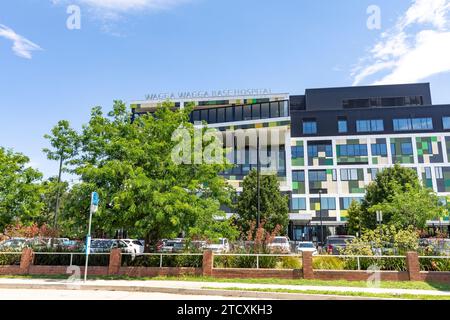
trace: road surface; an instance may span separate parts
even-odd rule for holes
[[[79,290],[56,290],[22,289],[0,289],[0,300],[231,300],[234,298],[217,296],[203,296],[175,294],[157,293],[134,292],[112,291],[101,291]],[[245,300],[245,298],[240,298],[240,300]]]

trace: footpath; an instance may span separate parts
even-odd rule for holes
[[[297,285],[257,284],[235,283],[207,282],[173,281],[165,280],[134,281],[118,280],[89,280],[85,283],[82,281],[75,281],[47,279],[0,278],[0,289],[41,289],[64,290],[89,290],[112,291],[141,292],[153,292],[175,294],[216,296],[257,298],[278,299],[304,300],[308,298],[308,292],[315,293],[309,297],[320,298],[321,294],[317,294],[318,291],[323,292],[333,292],[333,295],[322,295],[328,298],[339,295],[340,292],[344,295],[339,297],[353,300],[358,299],[366,299],[368,298],[358,296],[344,297],[345,293],[407,295],[424,295],[433,297],[446,296],[450,296],[450,292],[429,290],[398,289],[359,287],[310,286]],[[293,290],[297,293],[285,293],[275,292],[278,290]],[[263,290],[268,292],[257,292],[252,290]]]

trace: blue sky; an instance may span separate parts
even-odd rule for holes
[[[416,82],[431,82],[434,103],[450,103],[450,31],[450,0],[341,0],[70,0],[2,0],[0,4],[0,145],[28,155],[34,165],[48,176],[56,174],[58,164],[46,160],[41,151],[47,145],[43,137],[59,119],[68,119],[76,129],[88,120],[90,108],[97,105],[109,108],[114,99],[132,100],[144,98],[147,93],[186,90],[201,90],[252,88],[271,88],[273,92],[303,93],[305,88],[383,83]],[[68,5],[79,5],[81,16],[81,30],[69,30],[66,26]],[[381,29],[369,29],[367,9],[372,4],[380,9]]]

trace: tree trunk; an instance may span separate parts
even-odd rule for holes
[[[60,203],[60,186],[62,174],[63,158],[64,157],[60,156],[59,171],[58,175],[57,188],[57,196],[55,208],[54,223],[54,229],[57,229],[57,224],[58,214]]]

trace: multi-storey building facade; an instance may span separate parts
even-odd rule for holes
[[[361,200],[364,196],[365,188],[376,176],[378,172],[397,163],[417,170],[419,178],[424,185],[435,190],[444,202],[450,195],[450,105],[433,105],[429,83],[403,85],[310,89],[303,95],[273,94],[266,90],[245,91],[242,95],[211,97],[206,94],[202,97],[187,96],[182,99],[174,99],[177,107],[183,107],[187,102],[196,104],[190,120],[195,123],[207,122],[209,127],[217,128],[225,134],[232,134],[240,129],[257,132],[277,131],[277,138],[269,141],[268,154],[274,146],[280,151],[277,156],[275,170],[269,171],[277,174],[282,191],[290,195],[290,219],[289,234],[292,240],[318,240],[320,233],[320,225],[326,226],[328,234],[343,232],[347,221],[347,211],[353,200]],[[239,193],[242,180],[257,165],[250,160],[257,148],[249,142],[244,153],[246,160],[223,174]],[[135,114],[152,111],[162,100],[135,101],[132,105]],[[447,217],[444,221],[430,221],[430,225],[449,227],[449,222]]]

